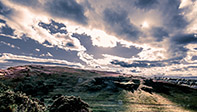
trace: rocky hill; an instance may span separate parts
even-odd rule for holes
[[[30,112],[28,111],[37,112],[37,111],[44,112],[68,112],[87,112],[91,111],[96,112],[130,112],[143,111],[172,112],[184,112],[197,111],[197,90],[184,86],[174,84],[155,81],[152,79],[138,76],[126,75],[111,72],[107,72],[90,70],[85,70],[62,67],[43,66],[37,65],[27,65],[23,66],[11,67],[6,70],[0,70],[0,80],[1,84],[0,99],[0,111],[5,112],[9,111],[14,112]],[[26,102],[19,102],[23,100]],[[27,106],[32,105],[34,106]]]

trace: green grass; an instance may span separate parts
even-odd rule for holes
[[[193,112],[197,111],[197,90],[192,90],[191,88],[190,93],[186,93],[182,91],[178,90],[176,89],[178,88],[171,88],[170,95],[162,94],[161,95],[173,102],[181,106],[182,107],[187,109],[191,111],[195,111]]]
[[[182,107],[190,111],[195,111],[193,112],[197,111],[197,89],[193,89],[188,87],[171,84],[165,83],[157,83],[157,82],[153,84],[153,88],[156,90],[160,90],[155,92],[157,93],[168,99],[172,102],[173,102],[181,107]],[[160,92],[163,90],[165,92]]]
[[[52,97],[58,94],[60,94],[70,96],[78,96],[90,105],[91,109],[95,112],[119,112],[124,111],[124,107],[117,102],[123,98],[123,96],[121,92],[117,92],[115,93],[110,91],[106,91],[90,92],[84,90],[83,83],[89,80],[93,77],[98,76],[98,74],[96,73],[83,71],[83,73],[64,73],[58,74],[58,73],[50,75],[42,73],[42,75],[38,75],[22,77],[22,78],[17,77],[16,79],[2,79],[2,82],[6,85],[16,90],[16,88],[21,88],[21,92],[22,91],[34,97],[39,99],[44,98],[45,104],[48,105],[52,104],[53,100]],[[47,92],[44,92],[42,88],[40,87],[46,88],[47,86],[45,85],[51,85],[54,87]],[[77,83],[79,78],[81,78],[84,80],[80,83]],[[28,87],[26,88],[23,87]]]

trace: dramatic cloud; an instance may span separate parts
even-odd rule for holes
[[[156,0],[137,0],[135,3],[135,5],[141,9],[150,9],[155,8],[155,5],[159,2]]]
[[[156,38],[157,41],[161,41],[164,39],[162,38],[169,37],[169,34],[168,33],[164,28],[160,27],[153,27],[151,30],[151,35]]]
[[[163,21],[165,26],[169,28],[173,31],[174,30],[183,30],[188,24],[188,23],[185,17],[184,16],[183,14],[182,16],[183,10],[179,9],[180,3],[181,3],[180,0],[166,0],[164,3],[164,0],[160,3],[165,5],[162,6],[161,4],[162,7],[159,8],[163,14],[164,19]],[[166,7],[167,6],[169,7]]]
[[[9,0],[11,1],[18,4],[26,6],[28,8],[36,8],[38,10],[43,11],[53,16],[53,17],[57,17],[62,18],[73,20],[83,24],[85,24],[87,23],[87,19],[84,14],[84,8],[74,0],[46,0],[48,1],[40,0]]]
[[[156,61],[145,61],[147,60],[143,61],[133,61],[131,64],[126,62],[115,60],[111,62],[111,63],[115,65],[119,65],[123,67],[141,67],[145,68],[158,67],[163,67],[168,66],[174,64],[180,64],[179,61],[174,60],[170,60]]]
[[[7,25],[8,24],[3,24],[3,26],[1,26],[0,31],[1,34],[9,35],[13,36],[14,34],[14,30]]]
[[[106,23],[110,25],[109,28],[111,29],[119,35],[125,36],[131,38],[133,40],[134,40],[138,38],[140,32],[138,30],[130,21],[130,18],[129,20],[128,15],[126,11],[120,10],[114,11],[110,9],[105,9],[104,12],[104,19],[106,22]]]
[[[171,39],[177,44],[180,44],[185,45],[191,43],[197,43],[197,38],[196,34],[184,34],[180,35],[177,35]]]
[[[130,57],[137,55],[140,51],[141,53],[141,49],[135,48],[137,47],[132,46],[128,48],[129,47],[125,47],[119,43],[117,43],[117,45],[115,47],[111,48],[106,47],[106,48],[95,46],[94,47],[90,36],[88,36],[84,34],[83,35],[77,34],[73,34],[73,37],[75,37],[80,40],[80,43],[86,48],[87,48],[86,52],[89,54],[93,55],[95,59],[96,58],[103,58],[103,54],[107,54],[121,57],[126,58],[132,58]]]
[[[73,19],[81,23],[85,24],[87,20],[87,19],[84,14],[84,10],[82,6],[78,4],[75,0],[49,0],[44,4],[45,6],[47,11],[51,14],[56,17],[67,18]]]
[[[67,34],[66,27],[64,24],[55,22],[56,21],[51,20],[51,22],[52,23],[48,24],[41,22],[40,21],[38,25],[45,29],[50,31],[51,34],[60,33]]]
[[[89,69],[105,70],[142,75],[177,75],[182,76],[186,75],[191,76],[196,76],[197,56],[197,0],[122,0],[124,1],[116,0],[31,0],[0,0],[0,65],[2,68],[19,64],[28,64],[31,62],[35,64],[47,64],[67,66],[71,65],[75,65]]]
[[[13,13],[12,12],[11,8],[10,8],[6,6],[0,1],[0,14],[6,16],[9,14]]]

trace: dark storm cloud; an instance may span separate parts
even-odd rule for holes
[[[155,5],[159,2],[156,0],[139,0],[135,1],[135,4],[138,8],[143,9],[151,9],[155,8]]]
[[[179,68],[175,68],[177,69],[173,69],[170,71],[183,71],[183,69]]]
[[[51,20],[51,23],[48,24],[41,22],[38,23],[39,26],[47,30],[49,30],[49,33],[52,34],[58,33],[67,34],[67,30],[65,28],[67,27],[62,23],[55,22],[54,20]],[[62,29],[63,27],[64,29]]]
[[[163,67],[167,65],[178,64],[180,64],[179,60],[175,59],[168,59],[170,60],[156,61],[150,61],[146,60],[142,61],[136,61],[138,60],[131,62],[133,63],[128,63],[123,61],[115,60],[114,60],[110,63],[114,65],[119,65],[119,66],[128,68],[133,67],[149,68],[154,67]]]
[[[113,31],[120,36],[121,35],[125,36],[130,39],[135,40],[137,40],[138,36],[139,36],[140,32],[130,21],[129,16],[128,18],[128,13],[126,11],[122,10],[105,9],[103,13],[104,15],[104,19],[106,23],[107,24],[109,25],[109,29],[112,31]]]
[[[183,71],[188,71],[190,69],[196,69],[197,67],[197,66],[186,66],[188,67],[178,68],[172,69],[172,71],[180,71],[178,72]]]
[[[116,44],[118,45],[112,48],[106,48],[95,46],[92,45],[92,42],[91,37],[86,35],[87,34],[81,34],[83,35],[79,34],[76,33],[72,35],[74,37],[78,39],[79,39],[80,43],[88,50],[85,51],[89,54],[93,55],[95,59],[96,58],[103,58],[102,54],[107,54],[111,55],[116,56],[127,58],[131,58],[131,57],[136,55],[137,54],[143,50],[141,49],[139,49],[133,46],[132,46],[129,48],[124,47],[119,43]]]
[[[14,30],[11,28],[5,23],[4,22],[5,26],[2,26],[0,29],[0,34],[4,34],[14,36]]]
[[[67,43],[66,46],[70,47],[74,47],[74,44],[72,43]]]
[[[176,44],[180,44],[185,45],[191,43],[197,43],[197,36],[196,38],[195,34],[181,34],[183,35],[180,34],[175,36],[172,38],[172,41],[176,43]]]
[[[180,59],[180,60],[187,56],[187,51],[189,51],[189,49],[185,48],[185,46],[191,43],[197,43],[197,37],[195,37],[195,34],[180,34],[176,35],[170,38],[170,46],[168,50],[169,50],[169,54],[170,52],[172,56],[175,57],[179,57]]]
[[[197,56],[193,56],[192,58],[193,62],[195,60],[197,60]]]
[[[142,71],[132,70],[131,71],[131,72],[136,73],[140,73]]]
[[[180,14],[184,11],[181,9],[179,9],[180,4],[180,0],[165,0],[160,2],[160,6],[158,10],[160,10],[161,13],[162,11],[164,25],[168,28],[173,31],[176,30],[181,29],[183,30],[188,24],[188,23],[185,17],[183,17],[185,16]]]
[[[172,43],[171,41],[170,46],[168,50],[168,53],[171,54],[172,57],[175,57],[180,61],[185,57],[187,56],[187,51],[190,50],[184,47],[186,45],[177,44],[173,42]]]
[[[51,0],[49,1],[45,4],[45,6],[47,11],[54,16],[64,18],[74,19],[74,20],[79,22],[85,24],[87,23],[87,19],[84,14],[84,8],[74,0]]]
[[[4,23],[5,25],[6,21],[4,20],[0,19],[0,23]]]
[[[12,9],[11,9],[6,6],[0,1],[0,15],[6,16],[12,13]]]
[[[169,34],[168,33],[164,28],[160,27],[153,27],[151,30],[151,35],[152,33],[153,37],[155,37],[157,41],[162,41],[164,37],[168,37]]]
[[[197,66],[189,66],[186,68],[197,68]]]
[[[169,25],[174,27],[178,29],[181,28],[185,28],[188,24],[188,22],[187,22],[185,17],[182,15],[174,15],[171,19],[169,23]]]
[[[128,67],[126,68],[133,67],[139,67],[146,68],[153,67],[164,66],[160,64],[162,63],[158,63],[154,62],[155,63],[151,62],[151,63],[147,61],[138,61],[131,63],[132,64],[122,61],[115,60],[111,62],[111,64],[118,65],[122,67]]]
[[[176,57],[179,58],[180,61],[187,56],[187,51],[188,53],[189,49],[185,48],[185,46],[191,43],[197,43],[197,38],[193,35],[195,34],[186,34],[181,32],[185,32],[185,30],[187,27],[187,26],[189,23],[186,19],[181,13],[185,11],[183,9],[179,9],[180,4],[180,0],[166,0],[168,1],[163,2],[165,1],[161,2],[164,3],[167,7],[161,6],[160,10],[162,11],[164,20],[167,20],[165,21],[164,21],[164,25],[167,29],[169,33],[173,34],[175,36],[168,37],[170,38],[169,49],[168,48],[169,53],[172,57]],[[178,32],[179,33],[174,33],[174,32]]]
[[[46,45],[52,46],[52,44],[51,44],[46,40],[42,43]]]
[[[181,0],[177,0],[136,0],[132,2],[125,0],[124,3],[120,3],[120,5],[125,5],[125,7],[114,5],[113,8],[108,8],[104,9],[103,14],[103,16],[105,23],[106,30],[116,33],[119,37],[123,38],[124,36],[128,40],[134,41],[135,40],[137,41],[139,37],[147,38],[149,36],[144,36],[146,32],[136,26],[138,23],[134,25],[134,24],[131,23],[130,19],[135,18],[139,18],[139,20],[148,20],[150,16],[153,19],[149,21],[152,21],[154,24],[154,17],[155,15],[156,19],[160,19],[158,23],[158,25],[152,26],[150,22],[150,25],[149,30],[151,35],[148,35],[156,38],[156,41],[161,41],[165,38],[172,38],[168,36],[175,34],[175,32],[181,32],[186,29],[189,23],[188,21],[183,14],[185,10],[179,8]],[[140,16],[138,17],[131,17],[133,16]],[[141,13],[141,15],[140,15],[136,13]],[[135,20],[131,22],[135,23]],[[140,9],[136,9],[136,7],[138,8]]]
[[[37,0],[10,0],[12,1],[19,4],[26,6],[31,7],[34,9],[41,9],[47,12],[51,15],[55,17],[63,18],[73,20],[79,23],[83,24],[87,24],[87,19],[83,12],[85,12],[83,7],[74,0],[50,0],[44,1],[44,4],[42,4]]]
[[[88,0],[83,0],[83,2],[82,0],[80,4],[85,8],[89,10],[94,10],[95,12],[95,10],[92,6]]]
[[[37,7],[40,5],[39,0],[10,0],[10,1],[18,3],[22,5],[28,6],[32,6]]]

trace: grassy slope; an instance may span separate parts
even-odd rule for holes
[[[172,102],[176,103],[177,104],[181,107],[188,109],[190,111],[197,111],[197,90],[191,89],[187,87],[168,86],[170,90],[169,91],[169,95],[161,93],[162,96],[168,99]]]
[[[16,91],[19,90],[42,100],[44,99],[45,104],[49,105],[53,102],[52,97],[59,94],[65,95],[69,95],[79,96],[90,105],[92,110],[95,112],[120,112],[153,111],[163,111],[167,112],[172,111],[172,112],[183,111],[190,109],[190,111],[196,111],[195,105],[197,104],[196,98],[197,94],[196,90],[188,89],[189,93],[183,93],[182,89],[175,87],[177,86],[172,87],[168,85],[165,85],[170,94],[167,94],[156,91],[151,94],[142,90],[138,90],[133,93],[129,91],[123,90],[114,91],[110,91],[103,89],[96,91],[90,91],[86,88],[91,80],[95,77],[99,77],[105,74],[100,72],[79,70],[67,68],[57,67],[49,67],[27,66],[31,71],[24,71],[20,73],[24,77],[15,77],[11,79],[9,78],[1,78],[1,81],[5,84],[11,87]],[[185,109],[181,108],[184,107]]]
[[[178,106],[186,109],[190,111],[197,111],[197,91],[196,89],[192,89],[188,87],[176,85],[162,82],[154,82],[146,81],[146,83],[145,84],[149,86],[153,87],[153,90],[154,89],[156,93],[160,95],[166,99],[167,99],[171,102],[173,102],[173,103],[178,105]]]

